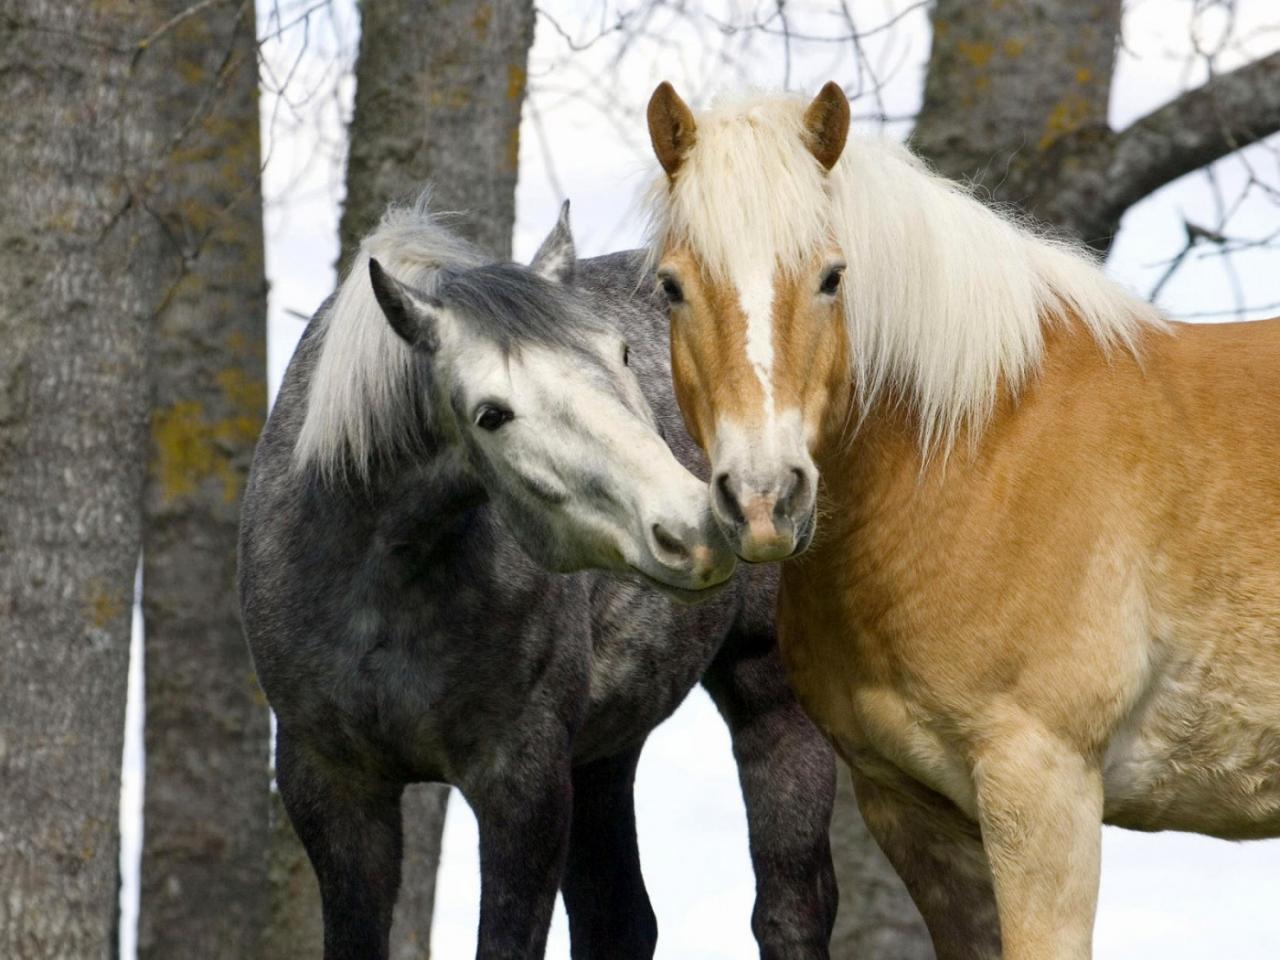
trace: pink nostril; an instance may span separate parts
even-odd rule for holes
[[[775,522],[775,515],[777,508],[777,501],[770,496],[756,498],[745,507],[744,518],[751,537],[757,541],[766,541],[776,539],[779,535]]]
[[[698,545],[692,549],[692,559],[694,568],[700,570],[709,571],[715,563],[715,557],[710,547],[703,545]]]

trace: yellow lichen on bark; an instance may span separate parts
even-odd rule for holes
[[[429,96],[430,105],[434,107],[448,107],[456,109],[461,109],[469,105],[471,101],[471,92],[464,88],[455,88],[446,90],[432,90]]]
[[[525,68],[515,64],[508,64],[506,97],[510,100],[515,100],[523,96],[527,78]]]
[[[87,618],[93,626],[99,629],[103,629],[124,612],[125,604],[118,596],[113,596],[106,588],[102,580],[96,578],[90,582],[90,589],[87,605]]]
[[[155,455],[152,469],[166,503],[194,494],[206,480],[214,479],[221,484],[224,502],[233,503],[241,493],[242,477],[233,464],[229,451],[242,448],[256,438],[265,401],[265,385],[249,378],[239,369],[229,368],[217,374],[216,381],[232,414],[210,420],[200,401],[186,400],[156,411],[152,419],[152,433]]]
[[[1044,131],[1036,147],[1041,151],[1046,150],[1062,137],[1081,129],[1089,119],[1090,107],[1089,102],[1079,94],[1069,93],[1053,107],[1046,119]]]
[[[977,69],[982,70],[987,67],[995,53],[994,45],[985,41],[973,41],[964,40],[956,42],[956,52]]]

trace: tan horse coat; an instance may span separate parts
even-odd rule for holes
[[[1204,326],[1142,322],[1121,346],[1106,341],[1105,298],[1112,295],[1100,273],[997,224],[986,228],[1005,258],[1068,280],[1093,309],[1090,326],[1066,310],[1030,319],[1043,325],[1014,349],[1035,357],[1022,381],[997,380],[991,414],[945,443],[922,446],[918,408],[903,390],[882,389],[863,410],[847,372],[854,347],[829,298],[810,292],[829,276],[829,243],[774,277],[767,396],[779,412],[760,416],[746,341],[763,329],[732,270],[713,266],[732,257],[733,236],[724,233],[721,252],[698,249],[696,228],[658,242],[657,264],[672,303],[673,367],[685,420],[720,472],[716,453],[731,440],[744,450],[737,461],[761,472],[781,446],[762,432],[802,421],[819,484],[817,532],[807,550],[784,562],[779,625],[783,655],[800,700],[850,763],[866,823],[908,885],[930,928],[940,960],[1002,956],[1014,960],[1081,960],[1090,956],[1102,821],[1143,830],[1182,829],[1236,839],[1280,835],[1280,321]],[[680,183],[682,164],[697,151],[701,130],[671,88],[660,88],[649,111],[654,143],[673,186],[706,207],[705,224],[731,201],[711,179]],[[827,89],[794,127],[827,170],[841,151],[840,94]],[[924,182],[919,213],[964,227],[971,202]],[[777,541],[767,512],[737,523],[738,545],[766,557]],[[753,106],[739,119],[717,118],[711,136],[738,122],[740,143],[769,118]],[[854,289],[845,299],[873,316],[876,302]],[[906,230],[898,241],[905,270],[916,251]],[[896,282],[856,273],[851,252],[848,283]],[[751,168],[739,148],[719,168]],[[960,250],[950,262],[974,269],[974,251]],[[784,218],[787,208],[766,198],[758,209]],[[908,361],[939,345],[925,336]],[[957,281],[920,270],[917,282]],[[783,500],[756,499],[780,517]],[[780,169],[816,173],[791,158]],[[969,293],[983,288],[977,273],[965,279]]]
[[[1097,882],[1098,819],[1141,830],[1182,829],[1239,839],[1280,834],[1280,321],[1214,326],[1173,325],[1171,335],[1152,331],[1139,354],[1105,357],[1091,337],[1076,329],[1050,338],[1043,372],[1016,401],[1006,397],[971,454],[963,441],[949,459],[923,467],[915,433],[899,416],[871,416],[851,445],[829,436],[816,452],[826,509],[810,552],[784,565],[780,630],[783,653],[801,700],[859,775],[873,829],[893,835],[938,829],[929,816],[910,824],[916,807],[953,824],[958,846],[968,846],[963,820],[979,823],[989,859],[1017,846],[1026,854],[995,877],[1001,905],[1043,887],[1049,898],[1007,910],[1006,957],[1086,956]],[[939,944],[940,956],[982,955],[966,927],[967,943]],[[975,898],[966,894],[941,912],[973,911]],[[978,850],[952,852],[957,860],[981,864]],[[924,835],[901,844],[946,846]]]

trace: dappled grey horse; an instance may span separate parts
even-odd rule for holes
[[[775,579],[766,567],[737,572],[709,513],[700,457],[681,426],[668,375],[665,313],[639,284],[642,256],[624,253],[576,263],[565,211],[529,269],[487,261],[420,208],[390,212],[302,337],[257,450],[242,515],[240,584],[245,628],[261,684],[278,717],[277,778],[283,802],[320,880],[327,960],[385,958],[401,862],[400,795],[407,782],[434,781],[457,785],[478,817],[482,882],[478,958],[542,957],[556,890],[564,891],[574,958],[650,958],[658,932],[640,872],[632,794],[635,769],[646,737],[701,680],[729,725],[746,805],[758,894],[752,924],[763,958],[825,958],[836,901],[827,834],[833,791],[833,756],[791,696],[776,653],[773,626]],[[658,591],[701,600],[696,606],[674,603]]]

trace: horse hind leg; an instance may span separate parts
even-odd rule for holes
[[[657,944],[657,924],[641,872],[636,832],[634,800],[634,775],[641,750],[637,750],[582,765],[573,770],[574,801],[569,856],[562,888],[569,920],[572,960],[651,960]]]
[[[978,828],[947,800],[918,787],[905,792],[882,786],[855,770],[851,771],[859,808],[868,829],[902,879],[927,926],[938,960],[999,960],[1002,955],[999,917],[991,872]]]
[[[400,799],[403,784],[369,782],[367,777],[328,766],[280,729],[277,738],[277,779],[283,804],[312,864],[320,887],[324,925],[324,960],[388,960],[389,936],[400,877],[402,850]]]

